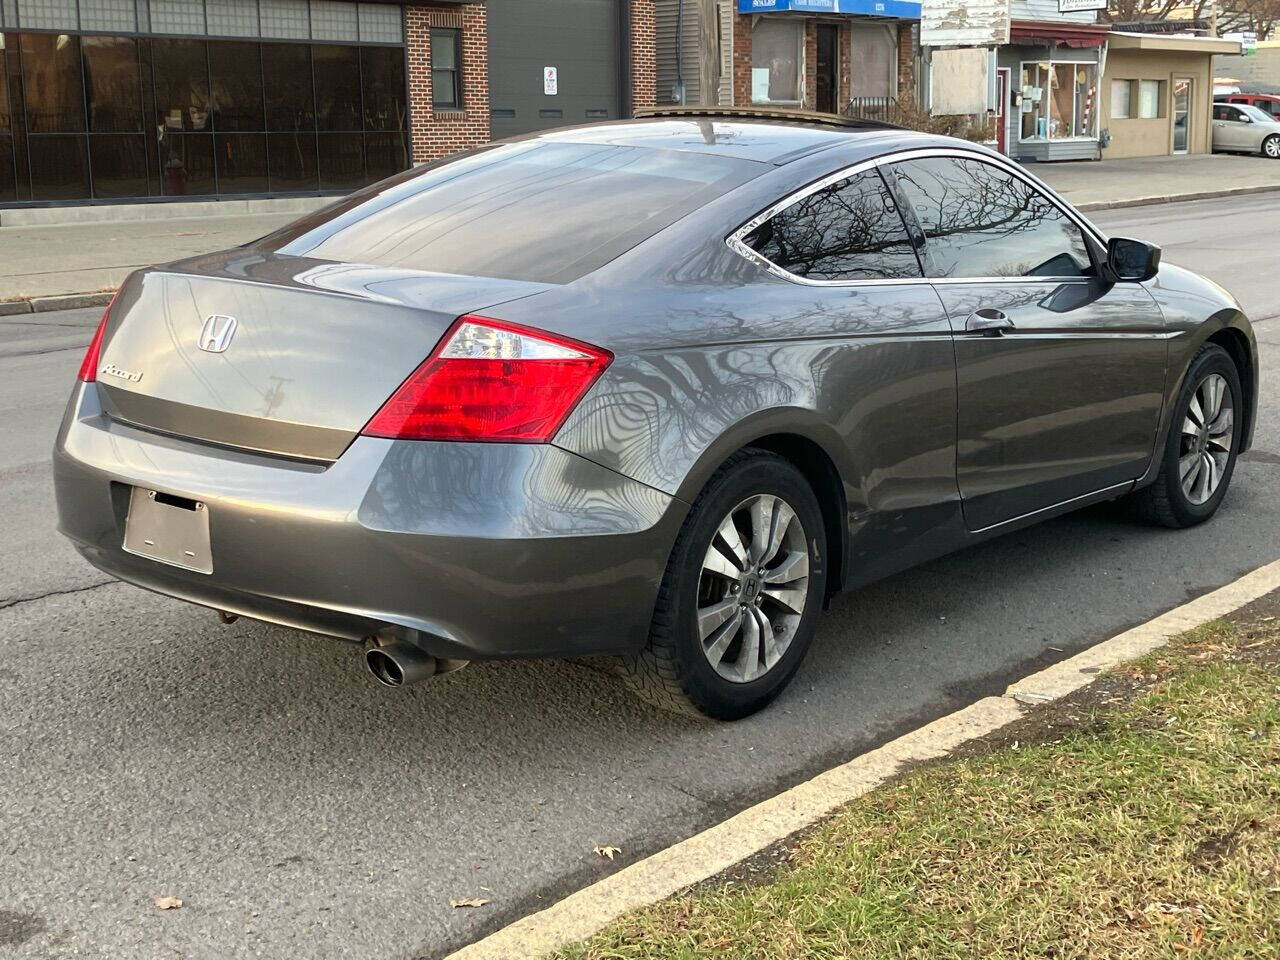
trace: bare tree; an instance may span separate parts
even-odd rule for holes
[[[1273,36],[1280,21],[1280,0],[1225,0],[1219,10],[1217,22],[1219,34],[1243,31],[1251,31],[1257,34],[1257,40],[1267,40]]]

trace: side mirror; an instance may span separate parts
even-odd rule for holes
[[[1107,264],[1109,272],[1116,281],[1130,281],[1139,282],[1149,280],[1156,276],[1160,264],[1161,252],[1160,247],[1137,240],[1114,237],[1109,240],[1107,247]]]

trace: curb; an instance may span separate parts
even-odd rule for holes
[[[108,304],[113,296],[113,292],[94,292],[90,293],[70,294],[26,298],[0,302],[0,317],[36,313],[101,306]]]
[[[752,855],[817,822],[839,807],[864,795],[901,772],[906,765],[942,758],[964,743],[989,734],[1021,717],[1029,706],[1058,699],[1093,682],[1102,671],[1156,649],[1175,636],[1228,613],[1280,587],[1280,559],[1196,599],[1010,685],[1003,696],[985,698],[749,808],[723,822],[636,863],[449,955],[447,960],[497,960],[541,956],[590,937],[620,915],[651,904],[719,874]]]
[[[1168,195],[1139,197],[1122,200],[1073,203],[1069,197],[1063,197],[1080,212],[1090,212],[1114,209],[1183,202],[1206,199],[1248,195],[1280,190],[1280,184],[1272,185],[1256,185]]]

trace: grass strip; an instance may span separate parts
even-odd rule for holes
[[[856,801],[781,851],[782,861],[756,876],[721,878],[622,919],[588,942],[561,950],[561,960],[904,958],[939,960],[999,957],[1091,958],[1206,957],[1280,959],[1280,619],[1267,617],[1240,623],[1215,622],[1031,715],[964,756],[918,769]]]

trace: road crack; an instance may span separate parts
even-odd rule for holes
[[[20,605],[37,602],[52,597],[63,596],[95,590],[105,586],[111,585],[120,582],[114,579],[108,579],[81,587],[62,590],[56,590],[33,596],[21,597],[0,601],[0,611]]]

